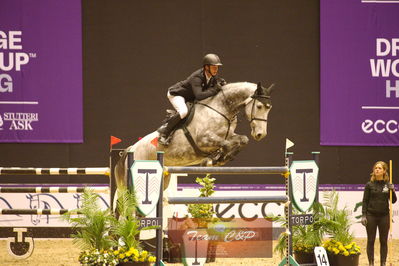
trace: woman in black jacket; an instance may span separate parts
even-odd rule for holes
[[[373,166],[370,180],[366,185],[364,190],[362,210],[362,216],[361,223],[366,227],[367,233],[367,253],[370,266],[374,266],[374,246],[377,227],[379,232],[380,246],[380,254],[381,266],[386,266],[386,261],[388,248],[387,244],[390,222],[389,207],[390,191],[392,191],[392,203],[395,203],[397,199],[395,194],[394,185],[389,183],[388,168],[387,164],[382,161],[378,161]]]

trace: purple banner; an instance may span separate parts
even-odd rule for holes
[[[320,140],[320,145],[387,146],[399,146],[399,5],[399,1],[342,0],[321,0],[320,4],[321,60]]]
[[[76,0],[61,1],[57,0],[42,0],[38,1],[26,0],[1,0],[0,5],[0,142],[25,142],[78,143],[83,142],[82,97],[82,43],[81,0]]]

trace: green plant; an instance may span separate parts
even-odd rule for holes
[[[335,222],[331,221],[325,217],[325,212],[323,207],[319,202],[315,202],[309,210],[313,213],[314,219],[314,223],[309,225],[300,225],[292,226],[292,246],[294,252],[300,252],[313,253],[314,248],[322,244],[324,235],[328,232],[330,227],[335,226]],[[279,235],[277,244],[273,251],[279,253],[281,257],[284,257],[286,253],[286,243],[288,235],[285,231]],[[266,218],[269,218],[285,227],[287,223],[285,216],[269,216]],[[293,208],[293,214],[300,214],[300,212]]]
[[[327,251],[331,253],[337,254],[341,254],[346,256],[356,254],[360,254],[360,250],[354,241],[353,243],[354,238],[353,233],[349,230],[353,222],[350,219],[348,211],[345,206],[344,208],[338,208],[339,198],[339,194],[335,191],[330,192],[325,192],[323,196],[326,215],[327,218],[335,222],[334,225],[336,226],[331,226],[328,231],[329,240],[325,241],[324,244],[327,248]]]
[[[99,195],[93,192],[93,190],[87,189],[82,195],[82,205],[77,216],[73,214],[76,210],[66,213],[64,217],[75,229],[77,233],[73,235],[74,241],[82,250],[78,261],[85,265],[116,265],[120,262],[134,261],[139,262],[145,261],[154,262],[156,258],[146,251],[142,249],[139,238],[139,234],[141,230],[157,229],[156,226],[140,228],[139,224],[139,220],[136,216],[136,198],[133,190],[121,189],[117,189],[117,198],[116,209],[119,217],[115,217],[109,209],[101,210],[98,203]]]
[[[313,204],[310,210],[314,216],[314,223],[310,225],[300,225],[292,227],[292,242],[293,250],[297,252],[304,252],[313,253],[314,247],[324,245],[327,251],[334,254],[342,254],[346,256],[356,254],[360,254],[360,250],[357,245],[353,241],[354,237],[350,231],[351,221],[347,209],[338,207],[339,197],[337,191],[323,192],[323,204],[316,202]],[[279,235],[278,243],[273,251],[280,253],[281,257],[285,255],[287,234],[284,232]],[[272,219],[285,226],[286,225],[286,221],[285,217],[279,216],[271,216]],[[299,214],[299,212],[294,209],[292,214]],[[331,239],[324,241],[325,237],[329,237]]]
[[[213,205],[211,204],[189,204],[188,207],[188,211],[192,218],[211,219],[215,213],[213,209]],[[200,197],[208,197],[215,193],[214,188],[215,188],[214,183],[216,179],[215,178],[211,178],[209,174],[202,178],[196,178],[196,183],[202,186],[199,190],[200,192]]]
[[[79,211],[80,215],[75,215],[76,210],[67,213],[63,216],[72,226],[76,230],[76,234],[72,235],[74,243],[79,246],[83,250],[105,250],[110,249],[114,243],[113,237],[109,233],[114,219],[109,209],[102,210],[99,204],[99,195],[95,193],[90,189],[86,189],[84,193],[81,195],[82,199],[82,203]]]

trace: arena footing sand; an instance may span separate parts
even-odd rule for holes
[[[71,239],[49,240],[35,240],[35,248],[33,254],[30,258],[23,260],[19,260],[15,259],[8,254],[5,240],[0,240],[0,266],[20,266],[24,265],[35,266],[46,265],[57,266],[67,266],[80,265],[77,259],[80,251],[76,246],[74,246]],[[281,262],[280,256],[276,255],[272,258],[255,259],[245,258],[239,259],[217,258],[215,263],[209,263],[209,265],[216,266],[224,266],[247,265],[255,266],[266,265],[264,266],[273,265],[277,265]],[[366,239],[355,239],[361,248],[362,255],[361,253],[359,266],[368,265],[366,251]],[[392,265],[399,266],[399,258],[397,255],[397,250],[399,250],[399,240],[397,239],[393,241],[393,249],[396,254],[393,258]],[[379,244],[377,238],[375,247],[376,265],[379,265]],[[167,264],[170,265],[182,265],[180,264]]]

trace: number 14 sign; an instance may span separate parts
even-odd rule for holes
[[[315,247],[314,252],[316,258],[317,266],[330,266],[328,259],[328,257],[326,253],[326,250],[322,247]]]

